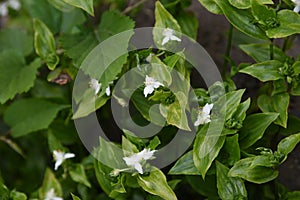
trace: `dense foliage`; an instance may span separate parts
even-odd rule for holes
[[[0,0],[0,143],[0,200],[22,200],[31,199],[57,200],[66,199],[81,200],[124,199],[206,199],[280,199],[285,200],[300,199],[300,191],[290,191],[278,181],[279,168],[300,141],[299,117],[292,114],[290,107],[292,99],[300,95],[300,58],[293,57],[287,53],[300,30],[300,0],[198,0],[211,13],[225,16],[229,22],[227,49],[224,53],[224,64],[221,71],[223,79],[205,87],[197,87],[189,83],[200,83],[202,79],[193,68],[183,47],[175,53],[167,50],[182,42],[184,35],[188,36],[191,43],[196,43],[199,22],[194,13],[188,10],[192,0],[163,0],[155,2],[153,38],[157,48],[135,49],[131,46],[130,40],[134,32],[136,15],[142,10],[146,0]],[[96,113],[100,123],[111,142],[99,136],[99,146],[88,152],[79,137],[74,122],[92,114]],[[182,155],[166,167],[159,169],[153,164],[161,149],[180,134],[192,135],[194,131],[195,137]],[[111,101],[130,110],[132,120],[138,125],[147,127],[149,123],[160,128],[158,135],[146,137],[130,128],[127,117],[120,117],[120,123],[125,127],[117,127],[111,112]],[[236,88],[233,78],[241,72],[260,80],[260,87],[251,98],[245,98],[245,89]],[[230,57],[230,50],[235,40],[239,48],[253,59],[253,63],[236,63]],[[99,59],[109,66],[105,68],[87,60],[98,44],[104,44],[106,49]],[[108,39],[125,31],[122,39],[106,44]],[[136,79],[123,78],[130,70],[135,70]],[[112,58],[111,54],[126,51],[130,48],[134,49],[117,58]],[[84,72],[86,79],[76,80],[79,70]],[[138,83],[144,83],[131,92],[128,88]],[[130,103],[126,104],[125,97],[130,99]],[[151,127],[144,132],[153,132]],[[168,152],[170,157],[177,152]]]

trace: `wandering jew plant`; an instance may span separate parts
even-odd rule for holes
[[[120,200],[145,199],[150,200],[203,199],[296,200],[300,199],[299,167],[297,151],[300,140],[300,112],[299,107],[300,85],[300,56],[299,52],[300,14],[300,0],[130,0],[0,0],[0,200],[102,200],[115,199]],[[212,58],[217,62],[217,67],[198,42],[206,47],[214,44],[218,52],[210,51]],[[153,28],[147,27],[153,22]],[[226,26],[229,30],[220,30]],[[216,18],[217,24],[211,22]]]

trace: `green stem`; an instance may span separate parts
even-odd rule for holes
[[[228,58],[230,55],[232,43],[233,29],[233,27],[231,23],[229,27],[228,34],[227,43],[226,50],[225,54],[224,59],[222,70],[223,70],[222,73],[223,78],[225,78],[228,68]]]
[[[148,0],[141,0],[139,1],[135,4],[126,8],[123,12],[122,10],[122,14],[124,14],[124,15],[130,12],[134,9],[147,1]]]
[[[273,60],[274,58],[274,46],[273,41],[275,40],[271,39],[270,50],[270,60]]]

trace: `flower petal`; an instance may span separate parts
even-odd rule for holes
[[[140,163],[136,163],[134,166],[135,169],[141,174],[143,174],[143,170],[141,164]]]
[[[147,96],[147,95],[152,93],[154,90],[153,86],[151,85],[147,86],[144,88],[144,94],[146,98]]]
[[[75,154],[71,153],[67,153],[65,154],[64,155],[64,159],[72,158],[75,157]]]
[[[108,86],[105,91],[106,95],[109,96],[110,96],[111,93],[110,86]]]
[[[165,37],[164,37],[162,41],[162,45],[164,45],[171,39],[167,36]]]
[[[55,164],[54,170],[56,171],[57,170],[59,166],[62,166],[60,165],[64,162],[62,161],[64,160],[60,159],[56,161]]]
[[[180,43],[181,39],[174,35],[173,35],[169,37],[171,38],[170,39],[174,41],[179,41]]]

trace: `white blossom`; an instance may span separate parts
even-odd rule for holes
[[[143,170],[141,162],[144,161],[151,159],[152,159],[154,154],[156,150],[149,151],[151,150],[149,149],[145,149],[141,151],[141,152],[133,154],[132,155],[128,157],[124,157],[123,160],[125,161],[128,166],[132,167],[137,170],[140,174],[143,174]]]
[[[8,0],[7,5],[8,3],[8,6],[15,10],[20,10],[21,6],[20,2],[17,0]]]
[[[101,88],[101,84],[97,81],[99,80],[93,79],[91,79],[89,83],[89,86],[95,91],[95,95],[97,95],[99,92]]]
[[[8,0],[4,2],[1,2],[0,5],[0,16],[7,16],[8,14],[8,7],[9,7],[15,10],[20,10],[21,6],[20,2],[17,0]]]
[[[175,41],[179,41],[180,43],[181,39],[174,35],[174,30],[170,29],[171,28],[167,28],[162,32],[164,33],[162,33],[164,37],[162,41],[162,45],[164,45],[171,40]]]
[[[110,96],[111,93],[110,86],[108,86],[105,91],[106,95],[109,96]]]
[[[75,154],[71,153],[65,153],[61,151],[54,150],[53,152],[53,156],[55,161],[55,165],[54,170],[57,170],[60,165],[67,159],[75,157]]]
[[[95,91],[95,95],[97,95],[99,92],[102,86],[102,84],[98,82],[99,81],[95,79],[91,79],[89,83],[89,86]],[[105,90],[106,95],[109,96],[110,96],[111,92],[110,87],[109,85]],[[108,83],[110,84],[114,83],[112,82]]]
[[[45,200],[63,200],[63,198],[59,197],[57,197],[53,188],[49,190],[46,194]]]
[[[213,104],[207,104],[202,108],[200,109],[198,114],[196,122],[195,121],[194,125],[197,126],[211,122],[210,113],[213,107]]]
[[[159,87],[164,85],[152,77],[150,77],[147,75],[146,74],[145,83],[146,87],[144,89],[144,94],[146,98],[148,96],[146,95],[153,93],[153,92],[155,88],[159,88]]]
[[[152,53],[151,53],[146,57],[146,61],[149,63],[151,63],[152,57]]]
[[[292,0],[293,3],[295,3],[295,7],[294,7],[293,11],[298,13],[300,10],[300,0]]]

